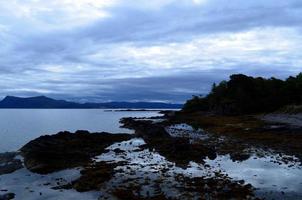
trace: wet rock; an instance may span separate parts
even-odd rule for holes
[[[251,116],[243,115],[235,116],[211,115],[199,112],[186,113],[182,112],[178,112],[175,117],[167,120],[169,124],[178,124],[182,123],[193,124],[209,133],[215,139],[206,144],[209,145],[214,146],[218,154],[226,155],[227,154],[234,154],[233,159],[239,161],[248,157],[246,154],[254,153],[252,152],[245,152],[251,149],[271,150],[289,155],[295,155],[299,160],[294,162],[298,163],[302,161],[302,128],[293,127],[275,122],[269,122],[261,120],[263,116]],[[226,139],[218,143],[215,138],[223,137]],[[238,154],[244,154],[242,156]]]
[[[137,188],[134,188],[130,189],[116,189],[114,192],[114,196],[118,198],[120,200],[152,200],[167,200],[170,198],[166,198],[164,194],[159,194],[151,197],[150,198],[148,194],[148,197],[141,197],[135,194],[135,190],[137,190]]]
[[[78,131],[75,133],[65,132],[59,132],[58,134],[49,136],[42,136],[30,142],[21,148],[21,154],[23,155],[26,168],[35,173],[45,174],[60,170],[86,165],[91,159],[91,158],[101,154],[104,152],[105,148],[116,142],[119,142],[130,139],[132,136],[128,134],[120,134],[98,133],[90,133],[87,131]]]
[[[216,153],[214,149],[206,146],[202,144],[191,144],[188,138],[171,137],[169,133],[167,133],[164,125],[159,124],[155,124],[149,121],[143,120],[137,120],[130,118],[125,118],[121,120],[125,127],[134,129],[136,134],[144,139],[150,149],[154,149],[163,156],[169,160],[176,163],[177,165],[185,168],[189,163],[190,161],[201,162],[206,158],[215,159],[216,157]]]
[[[118,148],[117,148],[113,150],[116,154],[120,154],[125,152],[125,151]]]
[[[10,200],[15,198],[15,194],[13,193],[6,193],[8,194],[0,195],[0,200]]]
[[[88,166],[83,170],[81,172],[81,177],[77,180],[75,181],[71,184],[73,188],[80,192],[83,192],[100,189],[103,183],[111,179],[115,173],[114,168],[117,166],[125,165],[127,163],[123,162],[119,162],[114,164],[110,163],[103,162],[99,162],[89,166]]]
[[[6,153],[1,153],[0,156],[0,175],[11,173],[19,169],[23,168],[23,166],[21,160],[15,158],[18,154],[14,152],[10,152]]]
[[[136,130],[136,133],[144,138],[144,136],[153,137],[170,137],[170,136],[166,131],[164,127],[153,124],[152,121],[144,120],[136,120],[132,118],[124,118],[119,121],[123,124],[123,127],[132,129]]]
[[[231,157],[232,161],[236,162],[234,161],[244,161],[250,158],[250,155],[246,153],[234,152],[230,154],[230,159]]]
[[[245,185],[235,181],[231,181],[229,178],[225,177],[219,177],[207,178],[197,177],[193,178],[185,177],[181,175],[177,176],[177,181],[186,185],[186,187],[190,188],[194,188],[193,190],[198,193],[202,195],[207,194],[207,198],[203,198],[206,199],[258,199],[253,195],[254,189],[249,184]]]
[[[116,189],[118,190],[114,191],[114,195],[119,199],[131,199],[136,200],[139,198],[137,197],[132,193],[134,192],[130,190]]]

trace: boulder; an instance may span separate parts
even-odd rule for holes
[[[45,174],[65,169],[70,168],[86,165],[91,159],[91,158],[101,154],[105,151],[105,148],[116,142],[119,142],[130,139],[132,136],[128,134],[111,134],[103,132],[104,133],[90,133],[87,131],[78,131],[75,133],[66,132],[60,132],[57,134],[49,136],[42,136],[28,143],[21,148],[21,154],[23,155],[26,168],[33,172],[41,174]]]

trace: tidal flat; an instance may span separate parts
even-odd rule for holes
[[[284,137],[299,134],[301,129],[276,122],[270,122],[264,121],[255,116],[226,117],[209,115],[202,113],[184,117],[181,113],[165,113],[166,116],[125,118],[121,120],[122,127],[133,130],[134,134],[116,134],[82,131],[73,133],[65,131],[51,136],[43,136],[33,140],[22,147],[19,152],[12,154],[6,154],[0,161],[1,170],[15,163],[16,167],[4,172],[0,176],[0,199],[129,199],[274,199],[301,199],[302,178],[301,150],[296,144],[300,142],[297,136],[295,140],[287,138],[287,149],[284,143],[276,143],[279,139],[273,139],[277,136]]]

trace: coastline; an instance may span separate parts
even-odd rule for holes
[[[213,115],[208,113],[195,113],[191,115],[166,111],[164,117],[149,118],[125,118],[121,120],[123,127],[133,129],[136,133],[132,135],[121,135],[106,133],[90,133],[86,131],[79,131],[75,133],[62,132],[51,136],[44,136],[36,139],[25,145],[20,151],[24,158],[25,167],[32,172],[48,176],[53,173],[57,173],[63,170],[76,170],[79,175],[68,181],[63,181],[58,184],[50,183],[51,190],[68,191],[76,191],[86,194],[99,195],[99,198],[112,198],[121,199],[125,196],[130,199],[170,199],[175,187],[181,189],[174,191],[180,195],[181,199],[185,199],[192,195],[201,195],[205,193],[213,198],[224,197],[246,199],[260,199],[264,197],[278,195],[276,192],[271,194],[265,192],[254,187],[249,177],[242,176],[243,179],[233,179],[233,175],[224,173],[219,166],[223,166],[225,162],[239,163],[252,162],[268,162],[279,170],[288,169],[301,171],[301,156],[297,155],[301,150],[297,145],[295,150],[294,144],[299,143],[299,138],[286,152],[281,143],[274,146],[275,141],[268,137],[266,142],[260,142],[263,138],[263,134],[271,135],[276,134],[282,138],[289,134],[294,134],[301,129],[294,129],[290,126],[278,123],[270,123],[259,120],[258,116],[246,116],[230,117]],[[165,191],[158,191],[147,194],[141,191],[147,188],[152,189],[160,187],[170,182],[171,188],[167,187]],[[293,194],[282,189],[281,197],[285,198]],[[220,160],[226,160],[216,167],[216,163]],[[25,169],[16,169],[15,173]],[[122,180],[120,176],[128,178]],[[302,194],[295,194],[300,198]],[[9,189],[4,194],[9,194]],[[238,134],[244,133],[244,137]],[[157,175],[161,177],[159,182]]]

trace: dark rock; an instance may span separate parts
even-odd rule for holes
[[[23,168],[23,166],[21,160],[15,158],[17,154],[18,153],[13,152],[10,152],[6,153],[1,153],[0,156],[0,175],[5,174],[11,173],[19,169]]]
[[[237,153],[234,152],[230,154],[230,159],[231,157],[232,161],[244,161],[250,158],[250,155],[246,153],[244,153],[236,152]]]
[[[102,184],[112,178],[114,174],[114,167],[120,164],[111,164],[104,162],[99,162],[90,166],[86,167],[85,169],[81,171],[81,175],[82,175],[79,179],[75,181],[71,184],[73,188],[77,190],[79,192],[83,192],[100,189]]]
[[[15,194],[13,193],[6,193],[8,194],[0,195],[0,200],[10,200],[15,198]]]
[[[125,152],[125,151],[118,148],[117,148],[113,150],[116,154],[120,154]]]
[[[141,197],[136,194],[135,193],[136,190],[138,190],[138,187],[134,187],[134,188],[127,189],[125,188],[121,189],[117,189],[113,192],[115,197],[116,197],[121,200],[148,200],[167,200],[171,198],[167,198],[163,193],[157,194],[151,197],[149,195],[149,191],[147,191],[147,196],[149,197]]]
[[[216,154],[215,150],[206,146],[202,144],[191,144],[188,138],[179,138],[171,137],[166,131],[164,125],[158,123],[156,124],[146,120],[136,120],[132,118],[125,118],[120,121],[124,124],[124,127],[134,129],[136,134],[144,139],[150,149],[154,149],[163,156],[169,160],[176,163],[178,166],[185,167],[189,164],[190,161],[201,162],[207,157],[211,159],[216,159]]]
[[[24,157],[24,164],[30,171],[42,174],[50,173],[55,171],[86,165],[91,159],[91,158],[101,154],[104,152],[105,148],[116,142],[119,142],[130,139],[132,136],[128,134],[120,134],[98,133],[90,133],[86,131],[77,131],[76,134],[64,131],[66,132],[59,132],[58,134],[49,136],[42,136],[30,142],[21,148],[21,153]]]
[[[150,137],[169,137],[170,135],[166,132],[164,127],[153,124],[152,121],[144,120],[136,120],[132,118],[124,118],[120,120],[120,123],[122,123],[124,128],[127,128],[136,130],[136,134],[144,138],[145,136]]]

